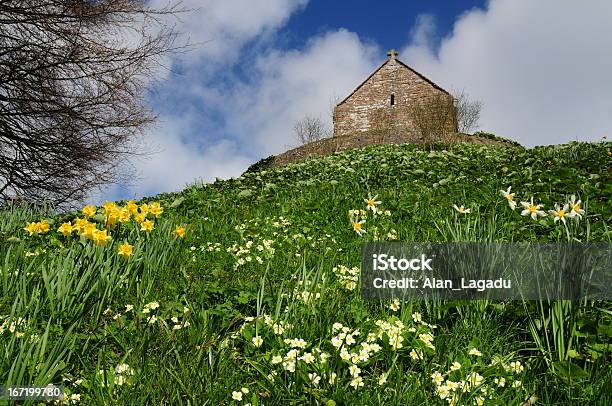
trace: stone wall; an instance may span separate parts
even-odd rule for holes
[[[414,134],[416,128],[410,113],[411,107],[416,103],[422,103],[433,97],[448,97],[452,101],[452,96],[429,80],[398,60],[391,54],[390,58],[359,87],[343,101],[335,107],[333,116],[334,126],[334,137],[343,137],[355,134],[379,131],[381,114],[390,122],[394,133],[403,133]],[[456,132],[456,124],[453,119],[446,124],[450,132]],[[390,105],[392,96],[394,104]]]
[[[396,133],[383,137],[376,137],[369,133],[363,133],[350,136],[340,137],[334,137],[316,141],[287,151],[275,157],[272,166],[279,166],[313,157],[330,155],[336,152],[353,149],[363,148],[370,145],[387,144],[401,144],[408,143],[421,144],[425,141],[420,137],[414,134]],[[457,143],[466,142],[478,144],[496,145],[508,147],[515,147],[515,145],[501,141],[465,134],[456,134],[446,136],[444,141],[450,143]]]

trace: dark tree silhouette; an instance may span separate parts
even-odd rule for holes
[[[123,178],[117,171],[118,164],[136,152],[135,141],[155,118],[145,105],[143,98],[147,82],[159,68],[164,54],[184,48],[176,46],[177,33],[167,18],[179,11],[174,4],[162,9],[152,9],[143,1],[119,0],[0,0],[0,201],[15,197],[29,201],[44,201],[59,205],[67,205],[82,198],[93,188]]]

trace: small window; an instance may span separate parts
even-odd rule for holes
[[[394,94],[391,94],[390,99],[390,105],[393,106],[395,105],[395,99]]]

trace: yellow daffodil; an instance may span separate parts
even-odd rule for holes
[[[150,204],[149,208],[149,212],[156,217],[157,217],[163,213],[163,209],[160,204],[159,202],[154,202]]]
[[[73,228],[77,230],[80,233],[82,233],[89,222],[86,218],[77,218],[74,223]]]
[[[140,209],[139,207],[140,212],[146,216],[149,212],[150,209],[148,204],[144,203],[141,206],[140,204]]]
[[[183,238],[185,234],[186,229],[185,228],[180,226],[176,226],[175,230],[173,231],[173,235],[178,238]]]
[[[91,218],[92,217],[96,214],[97,210],[95,206],[91,205],[86,205],[88,206],[83,207],[82,211],[83,215],[87,218]]]
[[[140,230],[147,232],[148,232],[152,231],[154,227],[154,223],[150,220],[146,220],[141,223],[141,227]]]
[[[34,222],[30,222],[32,223],[28,223],[24,229],[24,230],[28,232],[30,236],[34,235],[39,233],[39,227],[38,223]]]
[[[42,234],[47,233],[50,229],[50,225],[47,220],[41,220],[38,224],[38,232]]]
[[[107,234],[107,230],[95,230],[95,232],[93,232],[93,240],[96,245],[100,245],[100,246],[104,245],[112,239],[112,237],[111,236]]]
[[[94,234],[99,230],[96,229],[96,225],[93,223],[89,223],[89,222],[84,225],[81,234],[84,238],[90,239],[94,239]]]
[[[141,223],[145,221],[146,219],[146,215],[142,213],[137,213],[133,215],[136,222]]]
[[[138,212],[138,205],[132,200],[131,200],[127,202],[125,208],[132,214],[134,214]]]
[[[125,208],[120,209],[120,212],[118,218],[121,223],[126,223],[130,221],[131,217],[131,213],[128,208],[124,207]]]
[[[64,223],[59,227],[57,231],[65,236],[69,236],[72,232],[73,231],[73,227],[70,222],[65,222],[67,223]]]
[[[105,216],[109,216],[111,214],[113,210],[117,208],[116,204],[114,202],[106,201],[102,206]]]
[[[128,243],[124,243],[119,246],[118,250],[118,254],[123,257],[126,258],[133,255],[133,246]]]

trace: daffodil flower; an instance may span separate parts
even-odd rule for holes
[[[555,204],[554,209],[555,210],[549,210],[549,214],[554,217],[554,221],[555,223],[560,220],[561,221],[565,224],[566,224],[566,218],[571,216],[570,215],[569,208],[569,204],[565,204],[562,208],[557,204]]]
[[[533,202],[533,196],[530,201],[531,202],[523,202],[519,203],[523,206],[524,210],[521,213],[522,216],[529,216],[534,220],[538,217],[536,216],[545,217],[546,215],[545,211],[539,210],[544,206],[541,204],[537,204],[536,206]]]
[[[378,195],[375,195],[373,198],[370,193],[369,195],[368,193],[368,198],[364,200],[367,205],[367,210],[371,210],[375,215],[378,211],[378,210],[377,206],[381,204],[383,202],[381,201],[377,201]]]
[[[362,220],[358,221],[354,221],[352,225],[353,225],[353,229],[358,235],[362,235],[367,232],[366,231],[362,226],[366,221],[367,220]]]
[[[515,210],[516,206],[516,202],[514,200],[515,193],[511,193],[511,187],[510,185],[506,191],[502,190],[500,190],[500,194],[508,201],[509,207],[513,210]]]
[[[576,196],[572,195],[570,199],[569,206],[571,209],[569,217],[576,217],[581,218],[585,213],[585,212],[581,207],[581,200],[576,201]]]
[[[123,243],[125,244],[121,244],[118,249],[118,254],[123,257],[126,258],[132,255],[133,255],[133,246],[127,243]]]
[[[453,207],[458,213],[463,214],[467,214],[471,213],[471,209],[467,208],[466,209],[463,205],[458,207],[457,205],[453,205]]]
[[[66,222],[68,223],[63,223],[58,229],[57,231],[65,236],[69,236],[72,232],[73,231],[73,227],[70,222]]]

